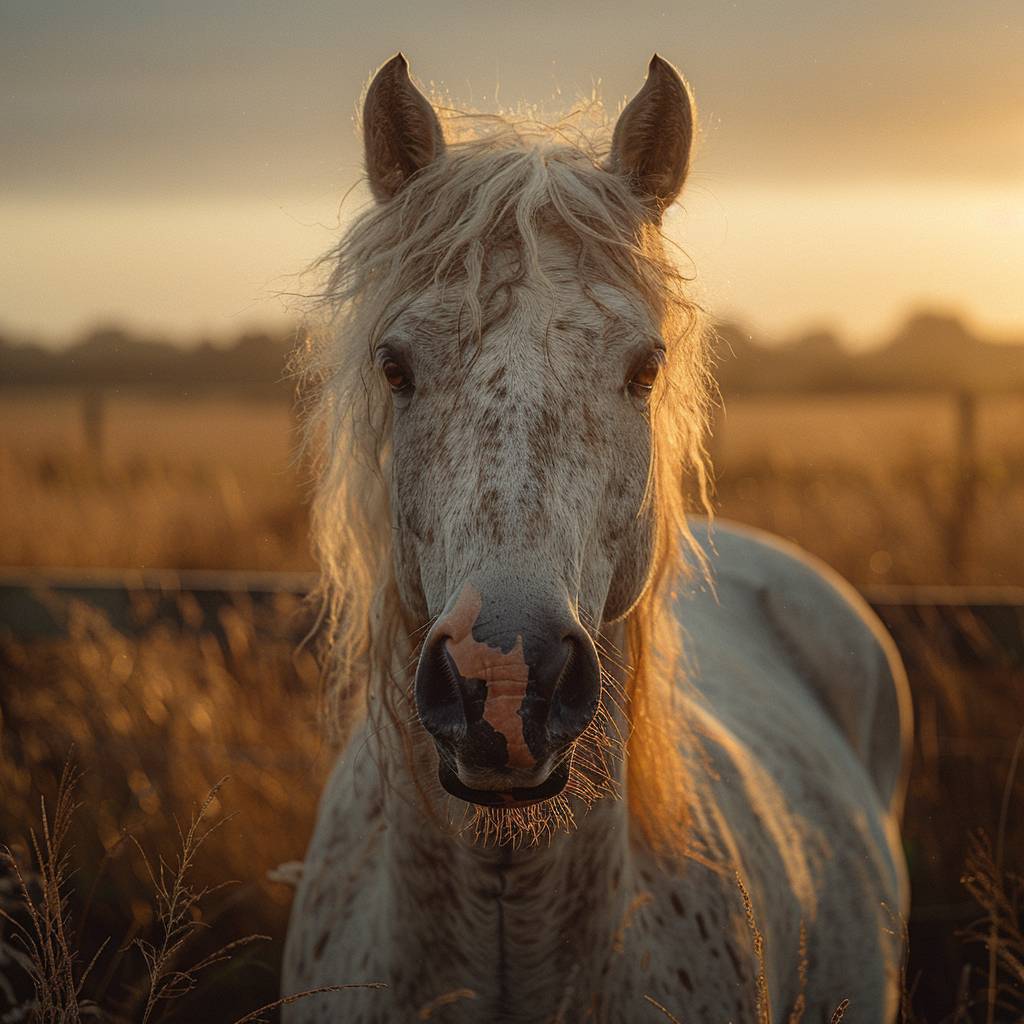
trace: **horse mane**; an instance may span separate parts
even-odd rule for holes
[[[687,525],[686,512],[694,499],[709,511],[709,478],[704,438],[713,393],[703,316],[686,294],[686,281],[666,251],[670,244],[625,180],[603,168],[611,132],[594,102],[551,125],[528,115],[472,115],[440,110],[449,142],[445,153],[411,179],[394,200],[364,210],[315,266],[327,274],[307,332],[293,359],[299,385],[304,450],[311,455],[316,484],[312,505],[312,538],[322,572],[317,597],[328,654],[324,661],[326,714],[342,744],[365,715],[386,726],[385,714],[401,735],[411,714],[410,679],[423,623],[409,622],[398,595],[391,552],[392,523],[387,484],[390,471],[390,399],[370,360],[374,342],[409,298],[435,283],[460,300],[459,332],[481,344],[514,284],[543,279],[539,254],[543,233],[552,231],[575,247],[583,282],[608,282],[644,299],[659,323],[669,356],[652,403],[653,459],[645,501],[653,503],[657,528],[651,577],[642,596],[626,616],[626,684],[630,729],[626,745],[627,797],[631,820],[654,849],[678,850],[686,843],[687,725],[674,706],[683,655],[672,605],[678,580],[705,560]],[[515,278],[494,287],[490,256],[498,246],[514,253]]]

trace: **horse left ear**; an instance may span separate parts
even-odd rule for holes
[[[399,52],[380,68],[371,82],[364,101],[362,118],[366,169],[370,187],[377,201],[383,203],[394,197],[410,177],[430,163],[445,150],[445,141],[440,123],[431,104],[416,87],[409,76],[407,59]]]
[[[608,169],[627,178],[637,195],[654,208],[659,218],[681,191],[688,172],[695,120],[695,106],[685,80],[668,61],[655,54],[650,62],[646,83],[621,113],[614,130]]]

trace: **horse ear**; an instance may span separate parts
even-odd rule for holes
[[[688,172],[695,120],[695,106],[688,88],[680,73],[667,61],[655,54],[650,63],[645,84],[621,113],[614,130],[608,169],[627,178],[637,195],[655,208],[659,217],[681,191]]]
[[[370,187],[377,201],[383,203],[394,197],[410,177],[429,164],[444,151],[445,143],[441,126],[433,107],[411,81],[405,57],[399,52],[381,67],[372,80],[363,105],[363,127],[365,162]]]

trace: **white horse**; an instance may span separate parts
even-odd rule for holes
[[[401,54],[377,72],[363,106],[366,168],[375,200],[329,256],[328,323],[300,357],[313,394],[305,419],[320,462],[313,528],[322,566],[329,692],[346,747],[325,793],[293,910],[284,964],[284,991],[377,981],[388,987],[314,995],[287,1008],[288,1021],[607,1022],[825,1020],[848,999],[847,1021],[891,1021],[898,1001],[906,879],[898,832],[909,724],[905,681],[892,644],[862,601],[827,569],[789,546],[749,530],[687,519],[685,504],[706,494],[703,439],[710,389],[703,325],[665,248],[659,221],[686,179],[695,118],[689,91],[677,72],[659,56],[603,149],[570,123],[547,127],[521,119],[440,116],[413,84]]]

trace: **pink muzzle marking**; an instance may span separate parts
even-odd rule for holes
[[[481,679],[488,685],[483,717],[493,729],[504,736],[507,748],[507,763],[511,768],[528,769],[535,767],[536,761],[525,741],[521,711],[528,683],[529,671],[523,652],[522,636],[518,636],[514,647],[508,653],[474,639],[472,630],[482,606],[481,594],[468,582],[463,588],[449,616],[440,625],[449,635],[446,645],[449,654],[462,677],[466,679]]]

